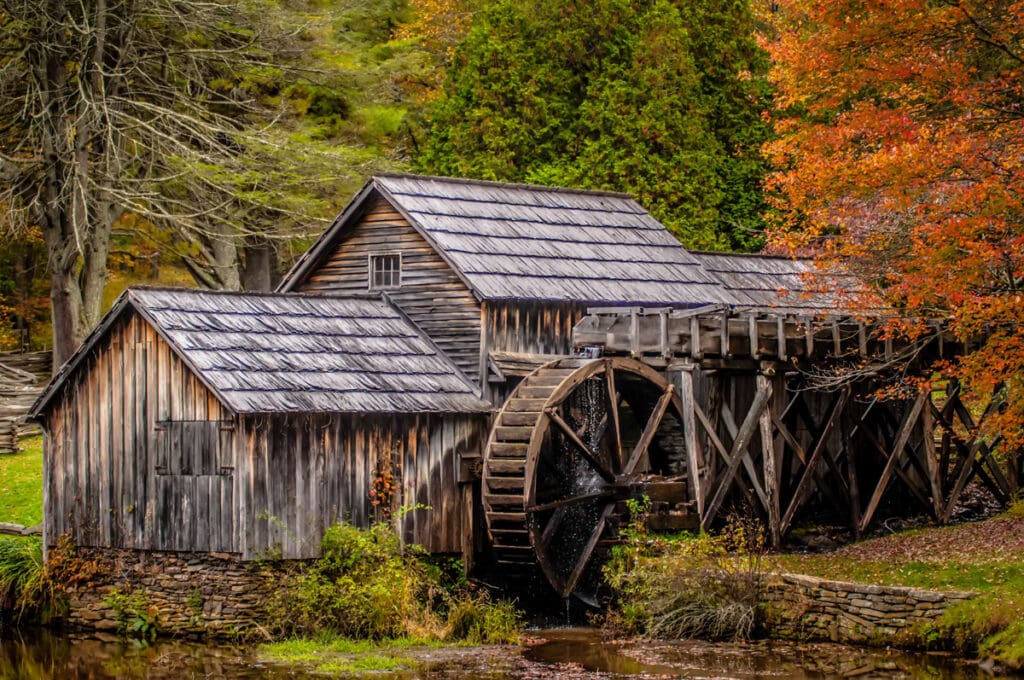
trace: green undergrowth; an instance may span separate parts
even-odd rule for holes
[[[37,617],[45,602],[48,585],[43,564],[41,541],[35,538],[6,537],[0,536],[0,624],[27,621]]]
[[[635,500],[630,510],[636,519],[624,533],[624,541],[613,550],[612,559],[604,566],[604,576],[614,595],[613,604],[605,618],[605,626],[617,633],[664,638],[746,639],[752,636],[761,623],[764,576],[761,561],[763,550],[763,534],[754,523],[734,521],[719,535],[685,533],[670,537],[647,534],[643,517],[646,507]]]
[[[454,644],[443,640],[424,638],[402,638],[383,640],[355,640],[327,633],[323,633],[310,638],[292,639],[260,645],[259,654],[262,660],[289,665],[301,665],[320,673],[334,673],[399,670],[414,665],[414,660],[407,655],[410,650],[446,646]]]
[[[860,544],[861,550],[854,554],[775,555],[770,558],[769,566],[776,570],[807,574],[827,579],[884,585],[899,585],[926,589],[972,591],[978,594],[975,598],[951,606],[934,623],[912,630],[900,641],[907,646],[953,651],[963,655],[990,658],[1011,669],[1024,670],[1024,553],[992,557],[989,543],[980,540],[976,545],[958,545],[939,554],[922,556],[910,550],[902,550],[904,544],[926,538],[941,547],[943,538],[958,527],[944,527],[917,530],[886,538],[886,549],[875,554],[873,548],[881,538]],[[1017,502],[1003,517],[1024,518],[1024,502]],[[916,558],[904,557],[913,554]]]
[[[15,454],[0,454],[0,522],[16,523],[26,526],[33,526],[42,521],[42,436],[38,436],[21,440],[22,451]]]
[[[269,658],[288,663],[304,663],[325,671],[390,670],[409,661],[393,652],[413,646],[475,644],[517,644],[522,630],[521,615],[512,602],[493,599],[464,579],[461,566],[456,560],[437,561],[418,546],[404,545],[389,524],[379,523],[365,530],[341,523],[327,530],[322,543],[322,555],[297,573],[286,576],[268,606],[269,633],[282,640],[261,648]]]

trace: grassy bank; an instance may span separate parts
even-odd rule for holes
[[[0,521],[32,526],[42,521],[42,437],[38,436],[22,440],[23,451],[16,454],[0,454]]]
[[[884,585],[901,585],[939,590],[969,590],[979,593],[977,598],[952,607],[930,627],[915,631],[911,643],[931,648],[951,649],[965,655],[991,658],[1010,668],[1024,669],[1024,502],[1019,502],[1004,515],[981,522],[956,526],[922,529],[857,543],[828,554],[772,556],[767,562],[770,568],[832,579]]]
[[[377,641],[348,639],[327,633],[310,638],[294,639],[265,644],[259,647],[259,658],[264,661],[287,665],[299,665],[318,673],[346,673],[372,671],[393,671],[408,668],[415,664],[414,655],[422,650],[449,647],[456,643],[433,639],[413,638],[401,638]]]

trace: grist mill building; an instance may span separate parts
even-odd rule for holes
[[[976,477],[1004,501],[1017,489],[1020,460],[997,464],[990,444],[958,436],[972,416],[959,403],[958,387],[887,403],[871,400],[878,374],[825,389],[808,389],[808,376],[852,359],[886,365],[902,349],[881,337],[873,322],[838,310],[831,291],[809,291],[804,261],[775,257],[690,252],[627,195],[431,177],[384,175],[371,178],[272,294],[141,288],[125,292],[32,408],[45,433],[44,542],[52,549],[64,536],[108,567],[113,582],[136,583],[143,572],[171,605],[183,607],[190,590],[163,576],[189,569],[209,603],[208,620],[236,626],[260,599],[222,595],[266,587],[245,565],[255,561],[315,558],[324,529],[336,522],[390,521],[406,540],[499,571],[540,571],[555,592],[566,597],[587,580],[623,520],[626,499],[646,494],[655,506],[651,522],[664,530],[714,524],[730,505],[759,513],[777,543],[809,507],[823,508],[862,532],[882,505],[912,503],[944,522],[967,483]],[[932,348],[917,353],[919,362],[957,347],[937,325]],[[93,611],[101,605],[84,595],[74,611]]]

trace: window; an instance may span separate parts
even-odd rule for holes
[[[370,255],[370,290],[396,288],[401,285],[401,254]]]

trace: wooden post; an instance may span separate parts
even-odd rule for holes
[[[702,485],[702,479],[705,463],[703,454],[699,447],[699,440],[697,433],[696,415],[695,411],[696,407],[693,382],[693,371],[695,367],[691,361],[686,361],[680,369],[680,397],[682,405],[682,417],[683,437],[687,452],[687,462],[692,496],[696,502],[698,517],[703,518],[705,497]]]
[[[941,477],[935,444],[935,427],[934,408],[931,402],[931,393],[930,390],[927,394],[928,407],[923,409],[921,416],[923,435],[923,440],[921,450],[927,472],[931,497],[933,516],[936,521],[941,521],[943,510],[943,501]]]
[[[772,421],[773,405],[779,401],[777,394],[775,399],[769,400],[758,419],[761,440],[763,472],[767,511],[770,544],[773,548],[781,545],[781,516],[779,492],[779,466],[781,456],[777,456],[774,442]],[[775,373],[774,367],[762,365],[762,369],[757,376],[757,392],[777,393],[772,384]],[[784,343],[784,337],[780,336],[780,342]]]

